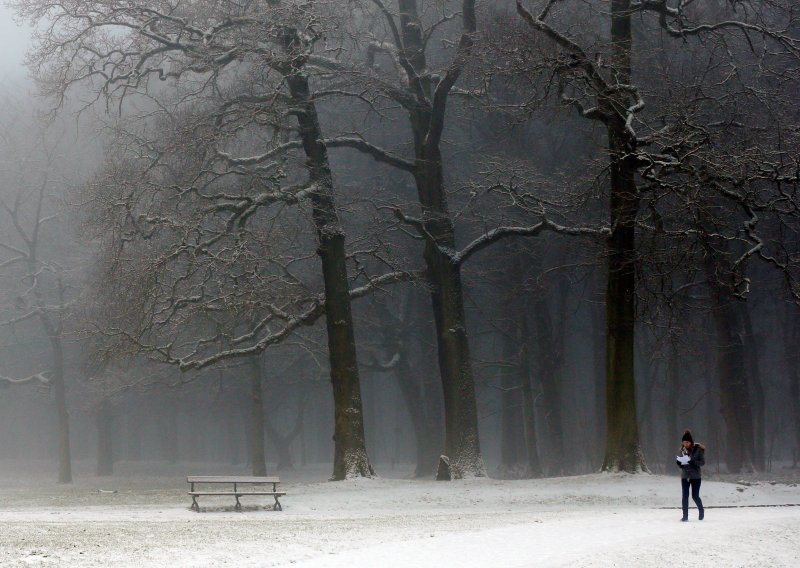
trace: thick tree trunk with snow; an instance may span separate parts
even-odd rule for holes
[[[345,237],[335,206],[332,175],[315,105],[311,98],[307,77],[294,68],[286,77],[292,100],[299,110],[296,114],[299,128],[299,133],[307,159],[307,167],[310,179],[315,186],[310,196],[318,242],[318,254],[321,260],[325,294],[325,308],[331,378],[334,398],[334,441],[335,447],[332,480],[342,480],[350,477],[375,475],[366,451],[362,403],[346,260]]]
[[[419,77],[419,89],[430,102],[408,111],[414,139],[415,158],[413,174],[422,211],[422,224],[426,237],[424,258],[436,329],[439,365],[444,398],[445,422],[445,443],[444,454],[449,457],[451,475],[455,478],[485,476],[486,472],[479,445],[477,406],[466,322],[460,266],[446,252],[455,250],[455,237],[443,176],[443,165],[440,147],[448,91],[432,84],[427,72],[424,38],[416,0],[399,0],[402,41],[408,62]],[[464,2],[463,19],[465,34],[475,30],[474,2]],[[460,72],[460,68],[451,78],[454,82]]]
[[[609,107],[607,129],[610,159],[610,211],[612,232],[608,240],[608,276],[606,298],[606,413],[607,417],[606,450],[602,470],[607,471],[639,472],[645,468],[639,440],[634,373],[636,254],[635,221],[639,205],[639,196],[635,181],[635,166],[630,161],[629,153],[633,148],[632,141],[619,110],[630,106],[627,96],[618,92],[605,100],[601,94],[601,103]],[[629,0],[611,0],[611,67],[617,83],[630,84],[631,72],[631,21]]]
[[[419,179],[420,198],[425,208],[423,220],[426,231],[437,243],[426,243],[424,255],[437,335],[438,359],[442,383],[445,414],[445,445],[444,454],[450,458],[451,475],[455,478],[485,476],[485,468],[481,455],[478,434],[477,406],[470,351],[467,334],[460,266],[453,264],[450,258],[442,252],[441,247],[447,247],[454,251],[454,233],[444,200],[444,191],[441,184],[441,159],[438,150],[432,154],[425,151],[419,159],[426,164],[420,167],[427,172]],[[436,165],[433,169],[427,161],[432,159]]]
[[[612,162],[612,234],[609,240],[609,265],[606,307],[607,320],[606,357],[606,451],[602,470],[636,472],[645,468],[640,448],[637,417],[634,364],[635,284],[635,259],[634,220],[638,206],[633,181],[633,173],[621,164]]]
[[[445,75],[437,83],[431,76],[426,57],[428,39],[420,13],[418,0],[398,0],[399,21],[381,4],[380,9],[391,27],[397,31],[397,56],[402,68],[403,94],[396,99],[408,112],[415,155],[414,163],[397,166],[414,176],[422,216],[416,227],[425,240],[423,256],[426,266],[426,278],[431,294],[438,348],[438,360],[444,398],[445,426],[445,455],[449,457],[451,475],[456,478],[486,475],[479,442],[476,398],[466,326],[460,263],[451,256],[455,249],[454,229],[448,208],[440,146],[445,120],[448,97],[466,62],[476,28],[474,0],[463,0],[462,5],[462,33],[454,56]]]
[[[454,478],[460,478],[486,475],[479,444],[477,406],[465,317],[460,269],[450,263],[449,258],[442,254],[438,247],[427,245],[425,254],[437,335],[438,358],[442,382],[445,413],[445,455],[450,457],[451,472]],[[452,238],[452,227],[448,220],[443,222],[448,226],[448,236]],[[438,222],[427,224],[429,232]],[[440,245],[445,243],[437,239]]]

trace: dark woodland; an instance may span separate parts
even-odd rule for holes
[[[522,0],[503,2],[396,0],[149,0],[15,0],[14,11],[34,28],[27,60],[36,95],[4,86],[0,126],[0,459],[46,460],[59,483],[72,483],[74,460],[96,461],[96,475],[113,476],[118,462],[218,462],[259,476],[313,463],[329,467],[331,480],[376,476],[405,465],[418,478],[539,478],[599,472],[671,472],[682,431],[689,427],[708,449],[707,470],[735,474],[800,468],[800,11],[793,0]]]

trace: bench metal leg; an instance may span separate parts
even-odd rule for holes
[[[239,500],[239,494],[235,495],[236,501],[235,509],[238,511],[240,511],[242,510],[242,506]]]
[[[192,510],[196,510],[194,511],[199,512],[199,504],[197,503],[196,496],[192,494],[192,504],[190,508]],[[191,482],[191,486],[190,491],[194,493],[195,484]]]
[[[275,495],[273,495],[275,502],[273,509],[274,510],[282,511],[282,507],[280,503],[279,502],[278,497]]]

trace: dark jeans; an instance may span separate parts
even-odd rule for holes
[[[698,509],[700,519],[702,519],[704,515],[704,509],[699,494],[701,483],[701,479],[681,479],[682,489],[682,501],[683,517],[688,519],[688,510],[689,490],[691,485],[691,492],[692,498]]]

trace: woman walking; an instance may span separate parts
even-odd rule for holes
[[[688,521],[688,506],[690,487],[692,498],[698,509],[700,521],[704,519],[704,508],[699,494],[701,483],[701,467],[705,465],[704,445],[694,443],[690,430],[686,429],[683,435],[680,452],[675,461],[681,469],[682,498],[683,522]]]

